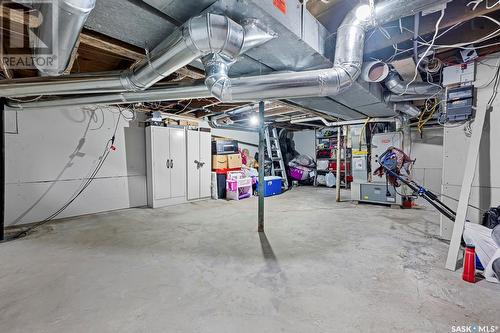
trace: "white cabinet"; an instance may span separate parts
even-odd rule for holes
[[[187,200],[196,200],[211,197],[211,134],[209,129],[201,128],[197,130],[188,129],[187,134]]]
[[[148,206],[155,208],[184,202],[186,199],[186,131],[182,128],[172,128],[151,126],[146,128],[146,139],[147,177],[148,199]]]

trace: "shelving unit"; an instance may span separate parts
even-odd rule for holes
[[[337,177],[336,164],[339,147],[341,154],[341,177],[342,185],[346,188],[350,188],[350,181],[352,170],[352,150],[347,148],[347,135],[343,134],[341,137],[340,147],[338,142],[337,141],[337,132],[338,128],[327,128],[320,131],[316,131],[316,156],[317,162],[327,160],[329,165],[326,170],[317,170],[314,180],[314,186],[319,186],[318,179],[318,175],[325,175],[331,172]],[[330,135],[324,135],[327,131]]]

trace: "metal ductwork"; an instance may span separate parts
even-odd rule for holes
[[[131,69],[122,73],[113,73],[46,79],[47,78],[24,79],[0,81],[0,95],[4,97],[20,97],[44,95],[46,96],[111,92],[136,91],[145,90],[164,78],[197,59],[210,54],[220,57],[229,61],[233,61],[245,51],[268,41],[274,37],[254,27],[247,30],[226,16],[208,13],[203,15],[192,18],[161,43],[139,63]],[[249,33],[254,35],[246,35],[245,30]]]
[[[347,14],[337,31],[337,38],[334,64],[333,68],[328,69],[300,72],[271,74],[259,76],[250,76],[231,79],[224,79],[220,91],[213,91],[215,97],[224,102],[239,101],[248,101],[260,99],[290,98],[320,96],[336,96],[348,88],[356,81],[360,74],[363,61],[365,34],[368,28],[395,20],[408,15],[413,15],[433,5],[448,2],[448,0],[418,0],[412,1],[388,0],[376,5],[372,13],[369,5],[358,5]]]
[[[415,0],[411,1],[387,0],[376,5],[372,13],[369,5],[359,5],[347,14],[337,31],[337,38],[334,65],[332,68],[299,72],[287,72],[235,78],[231,79],[227,75],[223,65],[208,68],[209,76],[215,75],[213,80],[207,80],[211,93],[222,101],[251,101],[271,99],[279,99],[322,96],[335,96],[349,88],[360,76],[363,60],[365,33],[371,27],[393,21],[405,16],[413,15],[431,6],[448,2],[448,0]],[[116,95],[110,95],[110,100],[106,103],[105,96],[100,96],[99,103],[112,104],[116,99]],[[189,96],[193,98],[206,97],[204,92],[197,96]],[[39,106],[44,106],[44,102],[38,102]],[[0,91],[4,88],[0,82]],[[170,94],[165,90],[170,88],[163,88],[165,93]],[[155,94],[162,94],[158,89]],[[90,96],[89,103],[94,103]],[[67,100],[61,103],[69,104]],[[21,94],[13,95],[9,96],[20,96]],[[39,95],[39,92],[32,95]]]
[[[378,83],[384,81],[387,77],[389,75],[390,71],[389,65],[381,61],[371,61],[363,64],[361,76],[361,79],[366,82],[374,83]]]
[[[369,123],[396,122],[396,117],[376,118],[371,118],[355,120],[341,121],[330,122],[322,117],[309,117],[311,118],[306,118],[295,120],[293,120],[289,123],[297,124],[316,121],[320,121],[327,127],[334,127],[352,125]]]
[[[404,82],[400,75],[395,71],[391,71],[385,80],[385,84],[388,90],[395,94],[402,95],[426,95],[429,97],[434,96],[440,93],[442,89],[439,85],[421,82],[416,82],[408,84]]]
[[[234,116],[247,113],[253,112],[257,113],[259,110],[259,104],[250,104],[243,106],[239,107],[229,110],[225,111],[222,113],[212,117],[210,120],[210,123],[212,127],[220,128],[224,127],[228,128],[230,127],[235,128],[239,126],[232,125],[228,126],[227,124],[223,124],[219,123],[220,120]],[[265,102],[266,107],[271,102]]]
[[[409,117],[410,118],[415,118],[419,116],[421,112],[417,107],[410,103],[396,103],[394,106],[394,110],[403,114]]]
[[[180,83],[159,85],[147,90],[139,92],[125,92],[110,94],[96,94],[76,96],[62,98],[54,97],[50,99],[36,101],[22,102],[18,100],[7,100],[6,103],[9,107],[22,109],[34,108],[83,106],[92,104],[95,105],[111,105],[165,101],[184,99],[205,98],[211,97],[210,93],[202,81],[196,84],[186,84]]]
[[[384,94],[384,101],[387,103],[396,103],[412,101],[426,100],[432,97],[432,95],[424,94],[423,96],[422,94],[416,95],[401,95],[393,93],[388,92]]]
[[[81,31],[90,13],[95,7],[96,0],[60,0],[58,1],[41,3],[35,8],[39,10],[43,21],[36,31],[37,36],[34,55],[35,59],[39,57],[46,57],[46,55],[40,54],[36,51],[43,49],[41,43],[55,47],[52,51],[57,58],[52,62],[35,62],[41,76],[56,76],[63,75],[69,65],[70,60]],[[57,26],[53,27],[53,22],[56,22]],[[56,10],[53,6],[57,6]],[[57,39],[53,38],[57,35]],[[45,66],[39,65],[43,63]]]

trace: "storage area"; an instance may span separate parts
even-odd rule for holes
[[[500,1],[412,0],[8,0],[0,2],[0,122],[3,129],[0,142],[0,332],[253,332],[500,332],[500,173],[500,112]]]

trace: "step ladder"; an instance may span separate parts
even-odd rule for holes
[[[289,187],[288,179],[287,177],[285,165],[279,141],[278,133],[276,128],[271,128],[269,125],[265,130],[266,145],[267,153],[268,158],[272,161],[271,166],[271,176],[277,176],[282,178],[282,186],[286,191]]]

